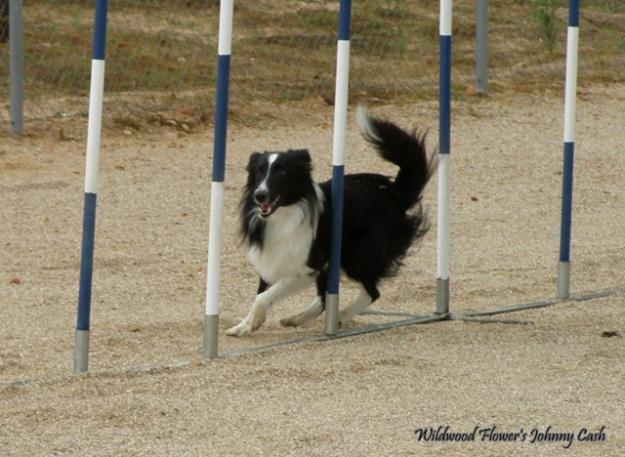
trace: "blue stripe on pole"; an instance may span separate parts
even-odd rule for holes
[[[340,3],[339,17],[338,36],[338,40],[349,40],[350,36],[351,12],[351,0],[341,0]]]
[[[440,54],[439,98],[439,111],[439,154],[450,154],[450,142],[451,88],[451,36],[441,34],[439,38]]]
[[[229,83],[230,65],[230,55],[219,55],[217,65],[217,76],[216,99],[215,118],[214,141],[214,148],[212,178],[213,182],[223,182],[225,175],[225,165],[226,145],[227,131],[228,109]]]
[[[562,198],[561,225],[560,252],[560,261],[570,262],[570,257],[571,224],[572,218],[572,203],[574,152],[574,142],[564,142],[564,149],[563,177]]]
[[[579,0],[569,0],[568,7],[569,10],[568,25],[574,27],[579,27]]]
[[[77,319],[76,330],[89,330],[90,326],[90,314],[93,265],[95,228],[96,204],[96,193],[85,193],[84,198],[83,230],[82,239],[81,262]]]
[[[330,261],[327,291],[330,294],[338,294],[339,288],[340,273],[341,253],[343,210],[344,167],[343,165],[334,165],[332,170],[331,193],[331,244]]]
[[[96,3],[94,32],[93,39],[93,59],[104,60],[105,56],[106,26],[107,28],[107,0],[97,0]]]

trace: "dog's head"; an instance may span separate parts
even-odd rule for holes
[[[307,197],[312,187],[311,166],[311,159],[308,150],[289,150],[285,152],[266,152],[262,153],[256,152],[251,155],[247,166],[248,176],[246,191],[247,205],[256,207],[259,215],[264,218],[268,217],[282,206],[292,205]]]

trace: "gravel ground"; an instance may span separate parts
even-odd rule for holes
[[[486,318],[421,325],[321,343],[302,343],[202,364],[200,356],[204,302],[211,145],[210,128],[188,134],[165,127],[122,131],[111,122],[104,131],[98,200],[90,375],[71,376],[82,214],[85,126],[42,126],[22,140],[1,135],[0,302],[3,322],[0,328],[0,456],[88,455],[92,456],[405,455],[499,456],[504,455],[624,456],[625,292],[617,290],[607,297]],[[451,304],[454,311],[480,310],[554,297],[558,250],[561,179],[562,103],[560,94],[463,100],[454,107],[452,150]],[[625,85],[585,87],[579,94],[574,204],[572,285],[576,294],[624,287],[625,245],[624,171]],[[319,180],[330,176],[332,108],[312,99],[306,107],[275,107],[275,119],[257,126],[231,126],[227,172],[221,332],[239,321],[251,302],[257,281],[238,240],[237,203],[250,151],[309,147]],[[425,192],[433,229],[409,254],[399,276],[382,284],[378,310],[428,314],[434,309],[436,252],[436,180]],[[248,338],[220,338],[222,353],[321,334],[321,319],[300,329],[282,329],[277,321],[313,298],[312,290],[273,308],[265,327]],[[415,429],[448,425],[453,433],[496,426],[498,432],[527,432],[527,440],[503,443],[477,440],[463,443],[417,441]],[[430,129],[428,144],[434,151],[438,108],[432,103],[373,108],[402,125]],[[378,160],[350,124],[347,172],[376,170],[393,174],[393,168]],[[550,426],[550,433],[574,433],[576,438],[568,450],[563,442],[530,442],[534,428],[542,432]],[[584,428],[597,433],[603,426],[606,440],[580,443],[576,435]],[[367,316],[356,318],[355,326],[388,321],[389,317]],[[353,298],[355,290],[345,283],[343,301]]]

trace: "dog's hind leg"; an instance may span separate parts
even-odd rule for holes
[[[346,326],[356,315],[360,314],[378,298],[379,298],[380,294],[376,286],[369,284],[361,284],[361,290],[359,295],[354,302],[339,313],[339,322],[342,327]]]
[[[226,334],[230,336],[240,336],[251,333],[256,330],[263,324],[266,319],[267,310],[275,303],[311,285],[315,277],[306,275],[307,276],[293,276],[281,279],[271,286],[257,295],[248,314],[240,323],[226,331]],[[258,291],[264,290],[262,281]]]

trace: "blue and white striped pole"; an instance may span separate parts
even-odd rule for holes
[[[575,137],[576,96],[578,61],[579,19],[579,0],[569,0],[568,6],[569,10],[567,44],[564,121],[564,152],[561,221],[560,253],[557,280],[557,298],[566,300],[569,296],[570,282],[570,252],[572,209],[573,175]]]
[[[215,358],[218,354],[218,333],[220,279],[222,240],[222,228],[224,201],[224,186],[228,109],[229,83],[234,0],[221,0],[220,7],[218,53],[215,111],[214,141],[210,212],[208,252],[206,301],[205,312],[203,353],[205,358]]]
[[[339,293],[343,208],[344,164],[346,141],[349,76],[350,40],[351,6],[351,0],[340,0],[337,48],[337,64],[335,90],[335,101],[333,147],[333,163],[331,187],[332,232],[331,241],[331,248],[326,300],[326,307],[325,334],[331,336],[338,334],[339,316]]]
[[[107,17],[107,0],[96,0],[91,77],[90,96],[86,160],[83,228],[80,275],[74,362],[74,372],[78,373],[88,371],[91,297],[94,247],[96,204],[96,198],[101,135],[105,64],[105,44]]]
[[[440,25],[439,48],[440,52],[439,73],[439,152],[438,175],[438,208],[437,231],[437,285],[436,314],[444,315],[449,313],[449,297],[450,293],[449,280],[449,188],[451,101],[451,51],[452,39],[452,0],[440,0]]]

